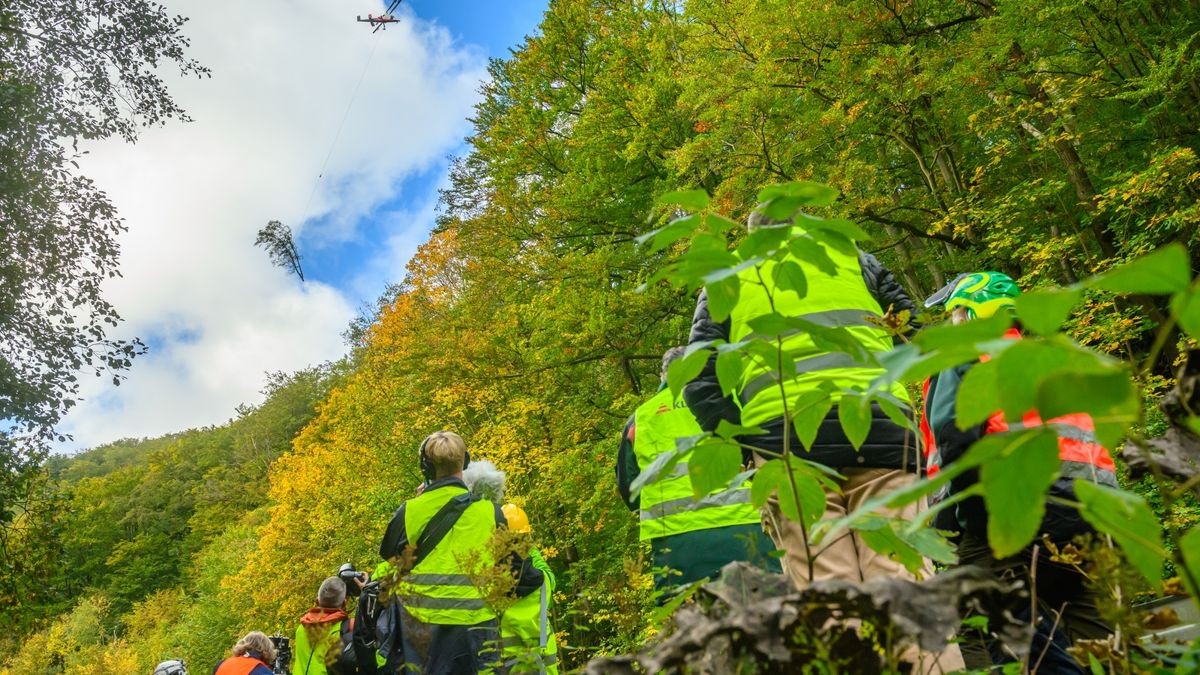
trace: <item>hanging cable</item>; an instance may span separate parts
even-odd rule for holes
[[[361,72],[336,131],[311,190],[301,215],[301,224],[307,219],[310,207],[320,182],[331,158],[357,96],[367,73],[380,40],[376,38],[373,42],[368,58]],[[399,4],[399,0],[393,2],[394,7]]]

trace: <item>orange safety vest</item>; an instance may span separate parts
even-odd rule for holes
[[[253,671],[255,667],[261,665],[270,670],[270,665],[263,662],[259,659],[247,656],[234,656],[223,661],[213,675],[247,675]]]
[[[1085,413],[1073,413],[1043,421],[1037,411],[1029,411],[1023,415],[1021,421],[1011,423],[1005,420],[1003,412],[996,412],[986,420],[984,434],[1000,433],[1049,425],[1058,435],[1059,456],[1062,463],[1060,478],[1080,478],[1113,487],[1117,486],[1114,462],[1110,454],[1097,440],[1093,418]],[[940,458],[933,434],[923,415],[920,427],[926,445],[925,454],[928,461],[927,474],[931,477],[937,475]],[[1014,328],[1006,332],[1004,337],[1011,339],[1021,339],[1021,333]],[[927,397],[930,384],[928,378],[923,385],[923,396]],[[980,362],[990,360],[990,355],[980,355]]]

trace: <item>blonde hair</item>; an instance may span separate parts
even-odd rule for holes
[[[435,470],[435,477],[440,478],[451,475],[463,470],[467,451],[465,441],[456,433],[449,431],[438,431],[430,435],[423,444],[424,452],[428,460]]]
[[[263,633],[259,631],[252,631],[244,636],[234,647],[232,651],[234,656],[246,656],[250,651],[258,652],[268,664],[274,661],[276,655],[274,647],[269,638]]]

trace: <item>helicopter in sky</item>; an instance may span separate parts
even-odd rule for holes
[[[356,21],[371,24],[373,33],[381,29],[386,29],[388,24],[397,23],[400,21],[393,15],[394,10],[401,4],[402,0],[392,0],[387,9],[384,13],[378,16],[370,14],[364,19],[360,16],[356,16]]]

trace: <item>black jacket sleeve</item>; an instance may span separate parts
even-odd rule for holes
[[[879,260],[869,253],[860,251],[859,258],[864,280],[870,293],[880,305],[882,310],[886,312],[890,309],[895,315],[907,309],[914,319],[917,313],[914,303],[894,276]]]
[[[632,482],[636,479],[640,472],[633,446],[636,431],[635,426],[636,415],[630,417],[623,431],[617,454],[616,467],[616,479],[618,492],[630,510],[635,512],[640,506],[640,498],[630,496]]]
[[[683,394],[686,403],[702,429],[714,432],[722,419],[735,424],[740,423],[740,411],[733,399],[722,395],[716,372],[716,358],[714,354],[697,377],[685,386]],[[698,297],[689,338],[689,344],[718,339],[728,340],[730,335],[730,323],[728,319],[720,323],[715,322],[709,312],[706,292],[702,290]]]
[[[386,529],[385,534],[379,548],[379,555],[385,561],[402,554],[408,544],[408,540],[405,525],[405,504],[401,504],[394,514]]]

